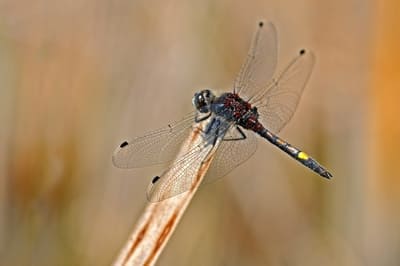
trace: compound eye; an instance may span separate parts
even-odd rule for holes
[[[205,100],[203,96],[204,95],[199,95],[198,102],[199,100],[199,104],[203,104]]]
[[[204,106],[205,104],[205,100],[203,96],[204,95],[199,94],[196,99],[196,104],[197,108],[200,108]]]
[[[205,90],[205,97],[208,98],[210,97],[210,90]]]

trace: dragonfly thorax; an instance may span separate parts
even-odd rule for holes
[[[239,125],[243,126],[245,128],[249,128],[253,124],[258,122],[258,112],[256,107],[252,107],[251,104],[241,98],[238,94],[234,93],[224,93],[219,97],[215,99],[212,105],[212,111],[218,115],[226,118],[227,120],[235,122]]]

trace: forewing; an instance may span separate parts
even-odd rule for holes
[[[147,188],[147,197],[150,202],[158,202],[177,195],[189,190],[193,184],[194,178],[197,174],[199,168],[213,147],[212,145],[198,145],[171,165],[161,176],[154,178]]]
[[[239,73],[234,83],[234,91],[238,93],[246,100],[248,100],[260,90],[266,86],[272,77],[275,71],[277,63],[278,44],[277,43],[277,32],[275,26],[270,22],[265,23],[260,22],[257,30],[252,40],[251,46],[250,46],[247,57],[241,68]]]
[[[277,77],[278,78],[272,80],[269,86],[267,86],[265,90],[257,94],[250,102],[254,106],[256,106],[260,115],[259,119],[266,128],[277,134],[289,121],[292,117],[296,109],[305,86],[311,74],[315,61],[315,57],[311,51],[301,50],[296,58],[293,59],[290,63]]]
[[[201,141],[186,153],[173,162],[171,166],[164,172],[161,175],[154,178],[148,187],[147,192],[147,197],[149,201],[154,202],[161,201],[187,191],[194,185],[194,178],[198,176],[198,171],[202,164],[213,149],[218,148],[223,137],[224,132],[227,132],[232,125],[230,124],[224,124],[220,126],[219,131],[220,135],[211,134],[207,136],[203,135]]]
[[[141,137],[134,138],[130,141],[123,142],[114,152],[112,158],[113,163],[116,167],[123,168],[131,168],[142,167],[171,161],[177,153],[180,147],[192,128],[191,126],[194,122],[194,113],[191,113],[181,120],[166,127],[149,133]]]

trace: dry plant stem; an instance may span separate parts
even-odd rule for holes
[[[181,194],[163,201],[154,203],[149,203],[145,209],[130,237],[126,244],[121,250],[117,258],[113,264],[117,266],[124,265],[154,265],[159,256],[173,232],[202,181],[207,171],[214,156],[215,151],[219,143],[217,143],[204,162],[198,162],[198,170],[193,177],[194,182],[190,190]],[[195,128],[190,135],[177,157],[187,152],[198,144],[202,137],[200,133],[200,128]],[[169,174],[173,175],[172,170]]]

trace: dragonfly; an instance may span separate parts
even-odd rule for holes
[[[315,61],[315,57],[311,51],[301,49],[298,53],[281,71],[276,73],[278,45],[276,28],[272,22],[259,22],[251,43],[247,56],[233,84],[232,91],[218,95],[210,89],[203,89],[193,95],[192,102],[195,110],[181,120],[165,127],[121,143],[113,153],[112,160],[115,166],[121,168],[134,168],[170,162],[174,159],[183,142],[197,124],[202,123],[207,125],[200,131],[201,141],[196,146],[173,161],[167,170],[160,175],[153,178],[147,190],[147,197],[149,201],[155,202],[164,200],[189,190],[194,181],[194,174],[199,165],[193,162],[204,161],[211,152],[213,148],[217,146],[213,160],[202,184],[211,182],[225,175],[251,157],[257,149],[257,138],[261,137],[277,147],[288,155],[324,178],[330,179],[333,175],[313,158],[303,151],[291,145],[277,135],[292,117],[296,109],[305,86],[310,77]],[[175,170],[173,177],[167,174],[169,170]]]

